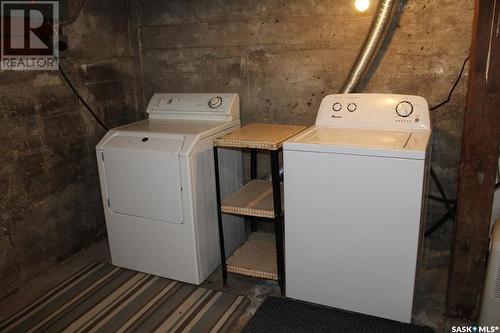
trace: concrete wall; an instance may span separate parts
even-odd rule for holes
[[[71,255],[82,248],[105,236],[105,228],[97,172],[94,147],[104,133],[73,95],[57,72],[19,72],[5,71],[0,73],[0,284],[0,298],[16,290],[22,282],[30,278],[48,266]],[[108,126],[113,126],[136,119],[136,77],[132,44],[137,45],[129,37],[129,12],[123,0],[109,1],[87,0],[79,17],[74,24],[64,30],[69,39],[70,57],[62,60],[62,65],[75,86]]]
[[[185,1],[179,0],[159,1],[150,0],[136,2],[141,47],[144,93],[143,104],[157,91],[188,92],[239,92],[241,99],[242,123],[258,122],[312,125],[322,97],[326,94],[338,92],[350,69],[369,28],[377,1],[372,1],[371,9],[364,13],[357,13],[353,6],[354,0],[263,0],[251,1],[203,0]],[[379,57],[364,90],[368,92],[413,94],[424,96],[432,106],[445,99],[470,49],[473,0],[408,0],[401,3],[389,33],[390,41],[383,45],[383,56]],[[449,193],[454,196],[459,155],[467,73],[466,72],[450,103],[431,114],[434,127],[433,152],[433,165]],[[431,220],[438,218],[442,208],[431,203]]]

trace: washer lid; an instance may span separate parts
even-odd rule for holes
[[[430,131],[404,131],[394,130],[372,129],[332,128],[333,127],[315,126],[288,140],[284,144],[284,150],[291,150],[317,152],[375,156],[386,157],[393,157],[419,159],[424,159],[429,141],[430,135]]]
[[[392,131],[375,129],[365,130],[341,128],[334,129],[323,127],[318,127],[313,130],[308,132],[302,139],[303,143],[330,145],[352,146],[380,148],[403,149],[411,136],[411,132]]]

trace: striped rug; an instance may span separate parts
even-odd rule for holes
[[[95,263],[84,268],[41,298],[18,313],[0,324],[0,332],[151,332],[224,332],[230,329],[250,303],[246,297],[210,290],[179,282],[102,263]]]

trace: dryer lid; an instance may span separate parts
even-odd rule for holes
[[[118,132],[103,144],[103,149],[115,148],[116,149],[138,150],[147,151],[158,151],[178,154],[181,150],[184,142],[184,137],[179,135],[168,135],[156,133],[142,133]]]

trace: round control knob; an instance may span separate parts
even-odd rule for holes
[[[336,111],[337,112],[341,110],[342,108],[342,104],[338,102],[334,103],[332,107],[333,111]]]
[[[396,113],[401,117],[406,117],[410,116],[413,112],[413,106],[410,102],[406,101],[401,101],[396,107]]]
[[[222,98],[220,96],[216,96],[209,100],[208,105],[210,108],[214,109],[220,106],[221,106],[222,102]]]
[[[349,112],[353,112],[356,111],[357,107],[358,106],[354,103],[350,103],[347,105],[347,109]]]

